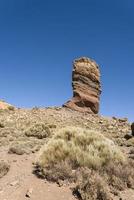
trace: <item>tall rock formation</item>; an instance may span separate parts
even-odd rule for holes
[[[74,60],[73,65],[72,80],[73,94],[73,98],[63,105],[65,107],[67,107],[77,111],[84,112],[95,113],[96,115],[99,111],[99,103],[101,91],[100,80],[100,73],[98,65],[94,61],[90,59],[85,57],[81,57],[81,58]]]

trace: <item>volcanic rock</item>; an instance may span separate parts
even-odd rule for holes
[[[65,107],[67,107],[73,110],[74,110],[82,112],[86,112],[93,113],[97,114],[99,111],[99,104],[101,91],[100,78],[100,71],[98,66],[95,61],[85,57],[81,57],[81,58],[74,60],[73,65],[72,80],[73,94],[73,98],[63,105]]]
[[[132,136],[133,135],[134,137],[134,121],[131,125]]]

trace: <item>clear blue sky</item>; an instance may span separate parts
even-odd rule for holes
[[[46,106],[61,105],[69,99],[72,95],[71,81],[72,63],[72,59],[82,56],[87,56],[94,59],[100,65],[101,73],[102,89],[100,113],[107,116],[116,116],[127,117],[131,120],[134,120],[134,0],[0,0],[0,98],[4,99],[10,103],[20,107]]]

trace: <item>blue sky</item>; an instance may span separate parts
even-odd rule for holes
[[[134,0],[75,0],[19,0],[1,0],[0,3],[0,98],[5,100],[19,107],[48,106],[61,105],[69,99],[72,95],[71,80],[72,64],[72,60],[81,56],[87,56],[93,59],[100,65],[102,86],[102,91],[100,109],[100,113],[106,116],[111,116],[128,117],[131,121],[134,120],[134,31]]]

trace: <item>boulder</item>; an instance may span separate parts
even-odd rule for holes
[[[72,80],[73,96],[71,100],[70,100],[62,106],[81,112],[86,112],[93,113],[97,114],[99,111],[99,104],[101,91],[100,78],[100,72],[99,67],[96,63],[96,62],[90,59],[85,57],[81,57],[81,58],[74,60],[73,65]]]
[[[131,125],[132,136],[133,135],[134,137],[134,121]]]

